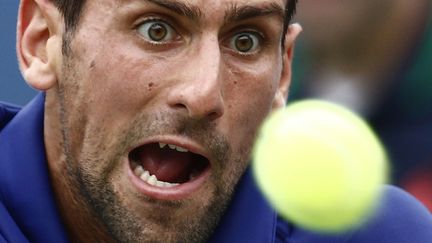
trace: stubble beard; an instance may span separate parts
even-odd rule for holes
[[[147,115],[142,115],[135,120],[129,128],[117,133],[119,137],[116,143],[109,145],[103,143],[108,138],[98,128],[92,129],[81,127],[81,129],[71,128],[73,123],[69,119],[73,117],[68,111],[68,102],[72,102],[71,97],[67,97],[66,92],[77,87],[77,85],[59,85],[60,115],[63,139],[63,152],[66,158],[65,166],[69,183],[76,195],[88,212],[92,213],[116,242],[205,242],[212,234],[231,199],[236,184],[246,168],[249,153],[248,146],[245,146],[245,151],[237,151],[233,153],[224,137],[215,133],[210,124],[191,123],[184,119],[176,122],[170,121],[169,115],[157,114],[153,116]],[[153,210],[148,210],[145,219],[139,218],[126,204],[126,198],[122,198],[116,191],[114,173],[119,170],[121,158],[129,146],[141,138],[164,133],[187,135],[202,143],[211,150],[218,163],[212,165],[212,174],[210,178],[213,188],[210,192],[211,198],[206,202],[200,205],[195,205],[196,209],[193,214],[182,215],[182,209],[195,202],[186,199],[177,201],[158,201],[141,195],[143,202],[149,203],[153,206]],[[79,79],[77,73],[71,73],[74,69],[71,59],[64,67],[65,80],[64,84],[72,83]],[[74,150],[74,142],[71,135],[71,131],[86,131],[79,151]],[[85,117],[73,120],[88,121]],[[72,115],[86,114],[84,112],[76,112]],[[165,229],[162,231],[155,229],[155,223],[158,229]],[[102,168],[94,171],[94,167]],[[173,129],[167,131],[167,127]]]

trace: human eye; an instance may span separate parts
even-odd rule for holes
[[[159,19],[148,19],[138,25],[137,30],[138,34],[144,38],[145,40],[156,44],[163,43],[176,40],[178,39],[178,34],[172,26],[164,21]]]
[[[259,51],[262,45],[263,40],[263,36],[260,34],[256,32],[248,31],[243,31],[245,32],[238,33],[234,35],[231,39],[229,43],[229,47],[233,50],[241,54],[251,54],[255,53]]]

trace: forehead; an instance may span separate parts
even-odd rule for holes
[[[278,8],[284,13],[287,0],[87,0],[87,10],[91,10],[103,8],[105,9],[109,8],[113,9],[128,8],[128,9],[135,8],[142,6],[156,5],[163,6],[169,6],[173,9],[176,9],[180,11],[192,11],[200,16],[210,16],[215,17],[222,14],[237,8],[266,8],[271,7],[275,9]]]
[[[214,7],[218,9],[223,8],[227,6],[238,5],[251,5],[275,3],[280,4],[282,7],[287,0],[112,0],[120,4],[125,4],[133,2],[149,3],[178,3],[183,4],[200,7]],[[104,0],[101,1],[104,2]]]
[[[218,28],[222,26],[228,26],[250,20],[255,19],[255,21],[272,28],[282,28],[287,16],[286,6],[287,0],[87,0],[83,13],[83,25],[89,26],[101,26],[102,23],[119,23],[126,19],[130,20],[148,14],[166,14],[170,15],[174,14],[178,17],[189,19],[197,27],[201,28],[205,26]]]

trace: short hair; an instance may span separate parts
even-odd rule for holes
[[[287,2],[285,10],[286,14],[285,15],[285,19],[284,23],[285,23],[284,27],[285,31],[286,31],[289,25],[289,24],[293,18],[296,12],[297,4],[298,0],[287,0]]]
[[[85,0],[51,0],[53,3],[59,10],[63,17],[65,25],[65,32],[74,32],[74,31],[77,27],[82,13],[85,2]]]
[[[84,5],[87,0],[51,0],[54,4],[59,10],[63,16],[65,24],[65,32],[73,32],[77,27],[79,23],[80,17],[83,11]],[[289,24],[294,15],[296,10],[297,0],[287,0],[286,8],[285,11],[286,11],[284,25],[284,31],[286,32]]]

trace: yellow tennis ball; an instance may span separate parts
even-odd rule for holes
[[[283,217],[300,226],[307,229],[327,233],[336,233],[351,229],[363,223],[376,207],[380,197],[381,185],[387,181],[387,157],[384,149],[378,138],[367,124],[355,114],[340,106],[327,102],[315,100],[306,100],[291,104],[286,108],[276,111],[264,122],[257,139],[253,152],[253,172],[258,185],[271,204]]]

